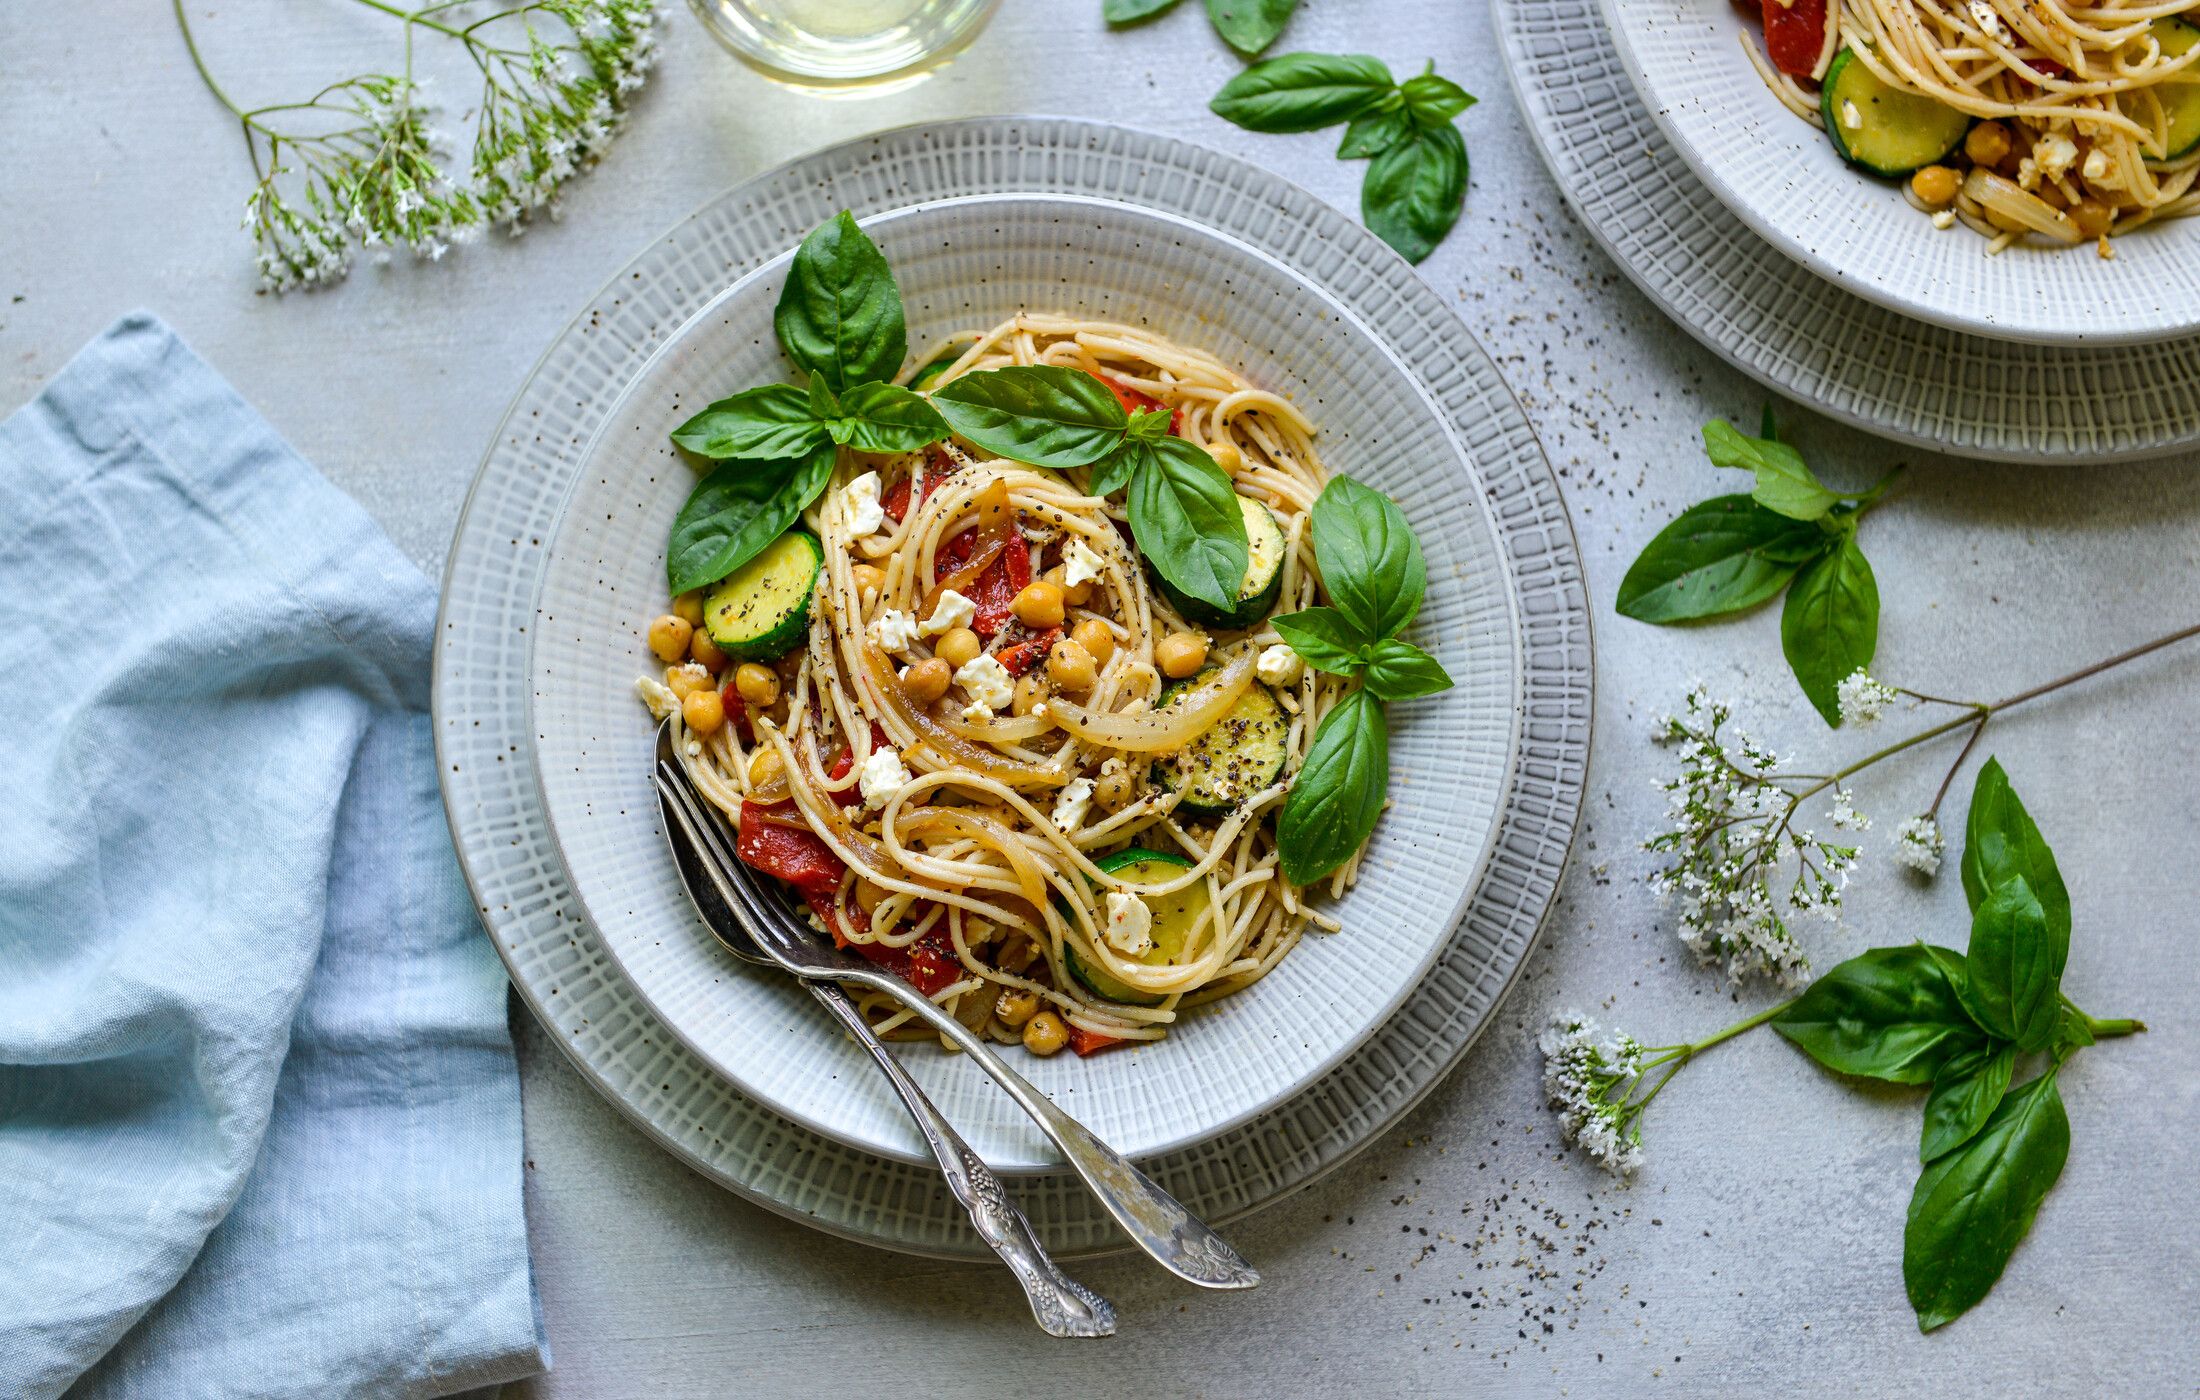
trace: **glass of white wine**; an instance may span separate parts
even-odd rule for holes
[[[997,6],[999,0],[690,0],[691,7],[715,37],[740,57],[779,81],[811,88],[852,88],[911,78],[947,60],[970,42]]]

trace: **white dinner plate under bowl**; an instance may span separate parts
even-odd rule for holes
[[[2200,332],[2200,219],[2167,220],[2113,239],[2114,259],[2102,260],[2088,243],[2065,249],[2019,245],[1988,258],[1985,240],[1961,225],[1942,230],[1906,203],[1898,182],[1869,176],[1843,162],[1823,132],[1795,118],[1770,92],[1743,51],[1742,39],[1758,42],[1756,27],[1727,0],[1600,0],[1621,60],[1653,121],[1712,194],[1773,246],[1848,291],[1918,319],[1961,332],[2043,344],[2104,346],[2148,342]],[[1625,186],[1642,154],[1632,150],[1595,178]]]
[[[1396,497],[1428,554],[1429,594],[1410,635],[1434,652],[1458,684],[1434,697],[1392,707],[1391,798],[1356,888],[1334,907],[1343,932],[1309,937],[1256,986],[1186,1016],[1162,1042],[1092,1057],[1014,1058],[1019,1069],[1120,1151],[1146,1158],[1205,1140],[1284,1102],[1355,1050],[1414,988],[1445,946],[1483,869],[1512,771],[1520,696],[1519,628],[1486,495],[1448,422],[1405,359],[1408,351],[1277,259],[1177,216],[1109,201],[1042,195],[992,195],[922,204],[865,220],[903,290],[913,347],[1029,309],[1131,323],[1208,350],[1259,384],[1289,396],[1314,420],[1324,464]],[[666,435],[704,403],[745,387],[793,378],[770,330],[790,251],[734,282],[677,330],[628,386],[594,437],[546,550],[530,656],[531,726],[544,805],[577,897],[637,991],[691,1048],[744,1092],[816,1132],[867,1151],[916,1162],[925,1152],[904,1111],[864,1057],[791,982],[732,961],[695,917],[669,859],[649,781],[655,726],[634,694],[634,678],[654,668],[642,633],[665,605],[664,544],[671,521],[696,479]],[[900,1057],[996,1170],[1033,1173],[1057,1164],[1050,1145],[968,1059],[914,1043]]]

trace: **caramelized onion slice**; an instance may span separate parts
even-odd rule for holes
[[[1965,178],[1963,192],[1985,209],[2058,241],[2074,245],[2086,240],[2068,216],[2007,178],[1980,167],[1974,167]]]
[[[970,587],[998,557],[1009,541],[1013,528],[1013,520],[1006,478],[997,478],[972,500],[978,523],[972,528],[976,532],[971,551],[962,567],[937,581],[924,597],[918,616],[929,617],[942,596],[949,590],[961,591]]]
[[[1069,779],[1052,768],[1008,758],[949,729],[922,706],[909,699],[885,654],[875,644],[865,643],[862,648],[863,678],[873,698],[883,711],[914,732],[919,748],[930,751],[939,766],[963,767],[1021,791],[1061,787]]]
[[[1064,731],[1091,743],[1128,752],[1160,752],[1180,749],[1218,722],[1247,690],[1253,680],[1254,651],[1246,647],[1238,657],[1165,707],[1136,714],[1098,713],[1059,698],[1048,701],[1049,718]]]
[[[1036,907],[1047,898],[1044,878],[1026,847],[1005,827],[990,818],[968,809],[926,806],[913,814],[905,814],[898,827],[904,841],[936,832],[977,841],[979,845],[994,850],[1007,860],[1027,900]]]

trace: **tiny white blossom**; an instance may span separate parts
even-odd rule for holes
[[[1551,1105],[1560,1115],[1565,1134],[1614,1175],[1626,1176],[1639,1166],[1643,1156],[1638,1116],[1641,1105],[1628,1103],[1642,1070],[1643,1046],[1625,1035],[1600,1040],[1598,1024],[1578,1011],[1554,1014],[1537,1042],[1545,1058],[1543,1085]]]
[[[1936,821],[1930,816],[1920,815],[1907,820],[1897,827],[1895,853],[1897,861],[1929,878],[1938,873],[1945,845],[1945,838]]]
[[[1855,810],[1850,793],[1845,789],[1837,789],[1831,813],[1832,825],[1838,829],[1857,831],[1868,830],[1872,824],[1870,817]]]
[[[1876,722],[1887,705],[1898,698],[1898,691],[1872,677],[1861,667],[1837,684],[1838,712],[1843,723],[1864,726]]]

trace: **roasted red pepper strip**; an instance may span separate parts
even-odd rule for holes
[[[954,468],[954,462],[935,447],[927,450],[926,457],[924,496],[915,502],[919,506],[944,483]],[[906,476],[889,487],[881,502],[883,511],[898,524],[904,520],[910,508],[912,492],[912,478]]]
[[[744,745],[754,744],[755,738],[747,713],[746,703],[739,694],[733,682],[730,678],[721,690],[722,708],[727,721],[733,725]]]
[[[1063,633],[1060,628],[1048,628],[1025,641],[1003,648],[997,655],[998,661],[1010,675],[1020,677],[1031,670],[1047,657],[1054,645],[1061,640]]]
[[[1033,578],[1029,547],[1021,535],[1012,531],[995,562],[984,570],[967,591],[976,615],[972,627],[981,637],[990,638],[1009,620],[1013,599]],[[943,543],[935,556],[935,581],[956,571],[968,558],[979,530],[966,530]]]
[[[859,786],[852,786],[844,790],[829,791],[827,795],[837,806],[848,807],[859,805],[863,800]],[[838,781],[847,775],[853,764],[852,749],[842,748],[828,774],[831,780]],[[872,734],[871,745],[872,750],[888,747],[889,741],[883,729],[874,721],[871,727]]]
[[[1793,0],[1792,4],[1778,0],[1761,0],[1767,54],[1775,66],[1784,73],[1806,79],[1815,78],[1826,48],[1829,0]]]
[[[1096,376],[1111,389],[1127,414],[1158,411],[1164,407],[1159,401],[1108,376]],[[1181,436],[1181,410],[1170,412],[1169,431],[1172,435]],[[1777,0],[1767,0],[1768,4]]]
[[[1069,1046],[1079,1057],[1085,1057],[1115,1046],[1128,1043],[1124,1038],[1114,1037],[1086,1030],[1072,1023],[1065,1022]]]
[[[786,825],[771,818],[789,816],[795,809],[791,799],[773,805],[744,800],[735,853],[745,863],[792,885],[806,897],[820,896],[830,901],[848,868],[824,840],[806,828]]]

